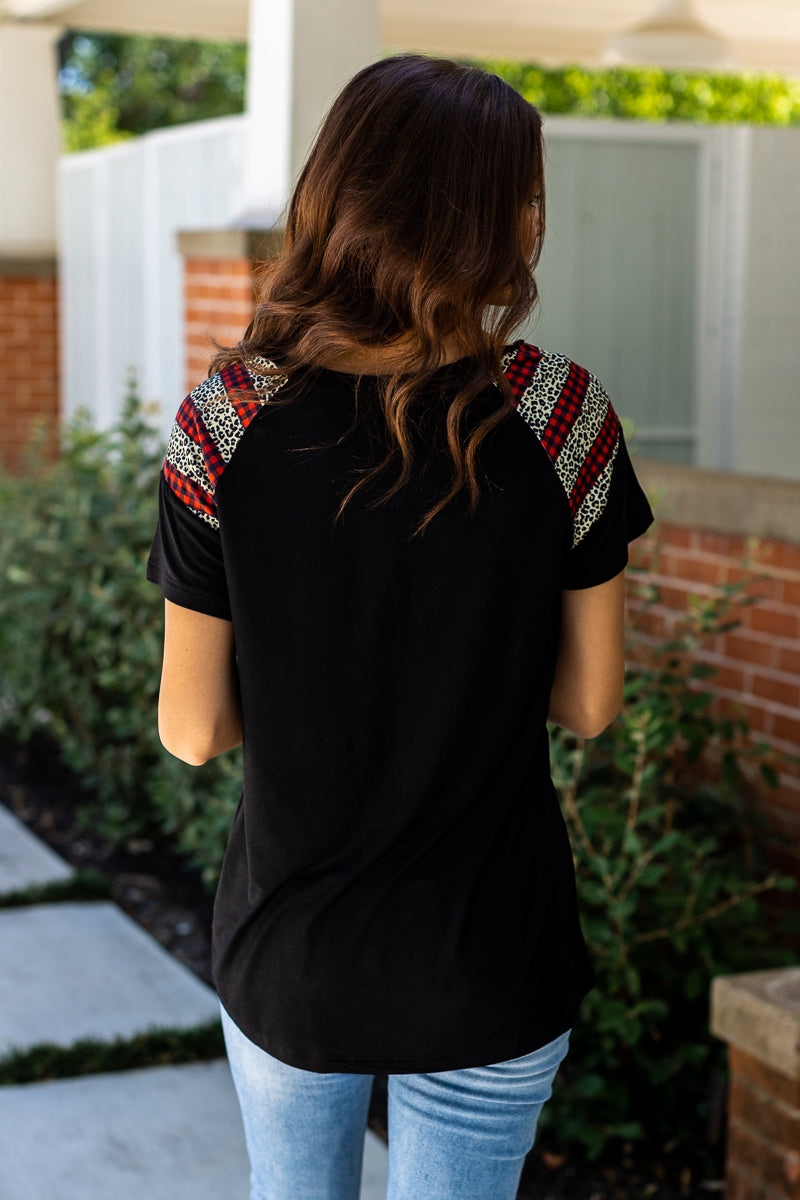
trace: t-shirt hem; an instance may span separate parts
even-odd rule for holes
[[[257,1038],[235,1018],[220,995],[220,1001],[233,1022],[247,1038],[266,1053],[295,1068],[316,1073],[389,1074],[412,1074],[435,1073],[490,1065],[513,1060],[531,1054],[572,1029],[578,1017],[579,1005],[553,1025],[560,1027],[517,1040],[517,1044],[495,1043],[486,1048],[439,1055],[408,1058],[387,1058],[383,1056],[353,1057],[339,1057],[305,1051],[273,1038]]]

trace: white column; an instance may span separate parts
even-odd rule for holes
[[[0,22],[0,213],[0,257],[39,258],[55,254],[56,242],[55,204],[56,161],[60,151],[59,109],[56,84],[57,70],[55,43],[61,32],[59,25]]]
[[[377,0],[250,0],[245,155],[242,186],[242,210],[237,223],[261,228],[278,222],[322,119],[339,90],[359,68],[380,57]]]

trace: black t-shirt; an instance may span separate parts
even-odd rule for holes
[[[353,429],[355,376],[324,370],[289,384],[296,397],[282,408],[268,402],[283,381],[260,375],[265,359],[227,369],[199,384],[178,409],[160,481],[159,519],[146,574],[173,603],[232,621],[243,714],[243,788],[232,824],[214,906],[212,972],[223,1006],[250,1040],[289,1065],[318,1072],[397,1073],[442,1071],[503,1061],[530,1053],[571,1027],[595,977],[579,924],[571,846],[550,773],[547,715],[560,630],[561,588],[587,588],[616,576],[628,563],[628,542],[648,529],[654,516],[631,466],[618,417],[598,380],[569,360],[521,342],[508,347],[504,362],[516,409],[480,444],[481,500],[470,517],[464,491],[440,511],[420,538],[408,535],[451,483],[451,455],[436,426],[470,366],[464,360],[441,369],[424,395],[432,436],[417,440],[414,478],[386,504],[369,507],[397,477],[390,471],[355,496],[334,528],[331,520],[356,471],[382,460],[386,447],[377,443],[375,382],[361,377]],[[504,402],[493,384],[469,407],[474,424]],[[256,387],[261,403],[241,399],[245,385]]]

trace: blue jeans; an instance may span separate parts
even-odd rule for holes
[[[570,1030],[527,1056],[496,1064],[428,1074],[388,1075],[389,1181],[386,1200],[515,1200],[526,1155],[533,1145],[538,1117],[568,1049]],[[373,1078],[370,1074],[320,1073],[295,1068],[271,1056],[247,1039],[220,1005],[227,1053],[241,1110],[251,1167],[251,1200],[358,1200],[366,1129]]]

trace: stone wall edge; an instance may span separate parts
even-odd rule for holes
[[[736,472],[710,470],[635,456],[633,460],[637,476],[650,501],[656,519],[696,529],[713,530],[724,533],[782,540],[800,544],[800,481],[775,479]]]

